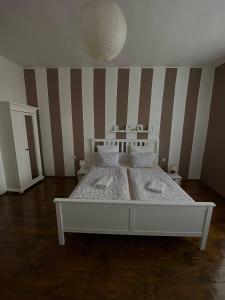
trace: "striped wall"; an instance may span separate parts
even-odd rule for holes
[[[202,166],[201,179],[205,184],[213,189],[218,193],[224,197],[225,197],[225,155],[224,157],[225,149],[225,136],[224,132],[225,124],[225,91],[224,87],[225,69],[225,62],[215,68],[215,72],[213,88],[211,105],[210,110],[209,122],[207,134],[206,143],[203,160]],[[209,111],[209,107],[204,107],[201,103],[202,114],[204,113],[204,109]],[[199,158],[196,156],[194,162],[192,163],[196,163]],[[204,91],[202,91],[202,96],[205,97]],[[202,133],[206,136],[206,131]],[[200,121],[198,126],[201,126]]]
[[[90,152],[90,138],[160,138],[159,163],[165,170],[172,164],[176,165],[182,177],[199,180],[200,176],[208,123],[214,73],[214,69],[210,67],[198,68],[181,67],[175,68],[166,68],[162,67],[146,68],[137,67],[123,68],[110,67],[103,69],[85,68],[79,69],[61,68],[49,69],[41,68],[24,70],[24,74],[27,98],[27,104],[39,107],[39,113],[43,162],[46,175],[67,176],[73,176],[78,168],[79,159],[88,159]],[[127,124],[133,126],[139,123],[152,129],[149,134],[115,134],[111,132],[114,124],[123,127]]]

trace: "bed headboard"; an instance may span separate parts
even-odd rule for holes
[[[151,147],[152,151],[156,154],[156,161],[158,161],[159,141],[159,139],[92,139],[92,152],[97,152],[97,145],[119,145],[119,148],[121,153],[125,153],[129,152],[129,147],[130,145],[139,146],[147,146]]]

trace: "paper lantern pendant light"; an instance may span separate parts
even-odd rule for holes
[[[112,0],[93,0],[88,2],[84,8],[82,15],[82,35],[85,45],[90,56],[101,61],[109,61],[115,58],[119,54],[123,47],[126,40],[127,32],[127,26],[125,18],[119,6]]]

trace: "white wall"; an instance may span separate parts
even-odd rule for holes
[[[24,79],[23,71],[22,67],[19,66],[8,60],[3,57],[0,56],[0,101],[9,101],[16,102],[24,104],[26,104],[26,97]]]
[[[25,86],[24,81],[23,68],[6,59],[5,58],[0,56],[0,101],[10,101],[19,103],[26,104],[26,97]],[[1,194],[6,191],[4,173],[2,162],[1,153],[0,154],[0,194]]]

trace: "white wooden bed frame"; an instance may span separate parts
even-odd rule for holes
[[[64,232],[71,232],[107,234],[141,235],[152,236],[169,236],[192,237],[200,237],[200,249],[204,250],[206,245],[211,219],[213,207],[215,207],[215,203],[209,202],[177,203],[166,203],[154,204],[146,201],[126,200],[73,199],[59,198],[54,199],[56,207],[56,211],[59,241],[59,245],[64,245],[65,241]],[[92,142],[92,150],[94,153],[96,144],[101,143],[105,145],[114,145],[119,143],[121,152],[127,152],[129,144],[138,145],[148,145],[152,146],[153,151],[158,155],[159,140],[155,139],[145,140],[109,139],[111,140],[99,139],[94,139]]]

